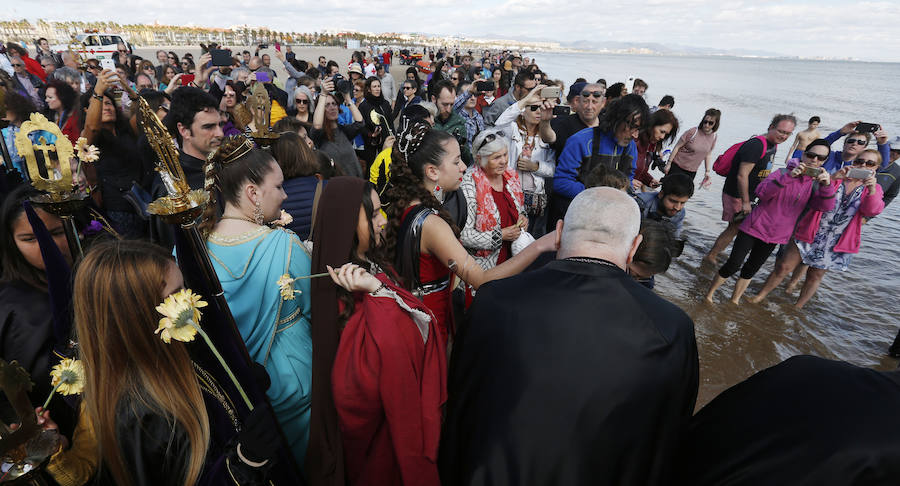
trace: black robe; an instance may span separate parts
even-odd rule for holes
[[[693,411],[698,387],[698,360],[692,321],[684,312],[634,281],[617,266],[557,259],[541,269],[484,285],[477,292],[469,324],[458,332],[450,365],[447,414],[439,455],[442,485],[638,485],[669,484],[674,465],[672,456]]]
[[[900,485],[900,371],[883,372],[810,356],[796,356],[763,371],[728,389],[699,411],[692,421],[684,446],[680,484],[703,485]]]

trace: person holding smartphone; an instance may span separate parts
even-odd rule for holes
[[[884,209],[883,192],[875,177],[875,170],[882,165],[881,155],[876,149],[867,149],[857,156],[852,165],[844,168],[832,175],[832,185],[835,189],[833,209],[812,208],[799,221],[795,230],[793,243],[788,246],[784,254],[776,263],[775,269],[760,292],[752,301],[758,302],[764,299],[770,291],[779,285],[786,275],[801,263],[809,266],[805,282],[795,306],[801,309],[816,292],[826,272],[834,269],[846,271],[854,254],[859,252],[863,219],[876,216]]]
[[[822,166],[832,174],[837,171],[852,164],[855,159],[869,144],[873,136],[876,140],[879,152],[885,168],[889,163],[889,155],[888,134],[880,125],[872,123],[866,123],[858,120],[849,122],[839,129],[826,136],[825,140],[831,144],[845,136],[843,150],[833,151],[830,157]]]
[[[730,257],[720,269],[705,299],[711,302],[716,290],[740,268],[740,278],[735,286],[732,301],[737,305],[751,280],[779,244],[788,244],[797,221],[805,209],[824,212],[834,209],[835,188],[831,183],[830,174],[820,167],[830,154],[829,144],[824,139],[817,139],[809,143],[801,159],[790,159],[786,167],[772,173],[755,188],[759,203],[741,223]]]

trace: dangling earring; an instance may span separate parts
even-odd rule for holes
[[[264,221],[264,216],[261,208],[261,204],[258,199],[255,204],[254,212],[253,217],[254,215],[254,221],[259,225],[263,225]]]
[[[441,203],[443,203],[443,200],[444,196],[442,188],[438,185],[436,185],[434,190],[433,193],[436,199]]]

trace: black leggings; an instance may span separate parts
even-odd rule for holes
[[[754,276],[769,257],[777,245],[776,243],[766,243],[740,230],[733,244],[731,255],[719,271],[719,275],[724,278],[729,278],[741,268],[740,278],[745,279],[750,279]],[[749,252],[749,258],[746,257]],[[743,268],[740,267],[743,262]]]

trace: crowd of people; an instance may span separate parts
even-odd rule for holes
[[[392,50],[352,52],[350,60],[303,60],[289,47],[226,52],[212,44],[196,57],[158,50],[155,59],[142,59],[120,43],[112,68],[69,51],[53,52],[43,38],[34,51],[11,41],[0,55],[4,114],[0,265],[0,358],[18,362],[35,382],[28,395],[37,404],[58,387],[50,372],[65,357],[82,361],[84,392],[76,398],[49,400],[35,411],[41,426],[62,436],[58,449],[30,475],[47,484],[212,484],[410,485],[579,484],[887,484],[900,473],[895,433],[900,372],[879,372],[811,357],[790,359],[724,392],[695,415],[700,370],[693,323],[686,313],[654,292],[655,278],[682,254],[684,225],[701,165],[700,187],[710,186],[714,172],[724,177],[722,219],[727,225],[704,259],[711,266],[732,245],[705,298],[710,302],[729,277],[741,271],[730,301],[737,305],[754,277],[779,246],[773,272],[750,302],[759,303],[793,272],[789,290],[803,282],[796,307],[808,304],[828,270],[845,271],[862,246],[866,221],[878,216],[900,191],[900,139],[876,124],[853,121],[821,138],[817,116],[797,135],[782,168],[774,167],[776,149],[796,132],[797,119],[790,114],[775,114],[766,131],[723,149],[716,135],[727,115],[712,107],[682,127],[670,94],[651,107],[645,99],[649,83],[578,79],[568,87],[516,52],[424,50],[421,65],[399,68]],[[22,125],[35,113],[42,113],[73,144],[96,146],[98,160],[74,166],[76,187],[88,193],[90,211],[74,215],[84,256],[70,246],[61,217],[30,202],[37,195],[22,147]],[[148,203],[173,189],[157,169],[160,155],[138,120],[145,100],[175,143],[186,184],[211,193],[198,225],[215,279],[206,280],[176,227],[148,211]],[[195,325],[207,329],[221,354],[198,339],[176,337]],[[1,401],[4,424],[18,421],[10,401]],[[838,414],[856,417],[830,428],[819,426]],[[262,92],[269,120],[254,116]],[[217,285],[228,306],[215,304]],[[900,357],[900,335],[889,353]]]

